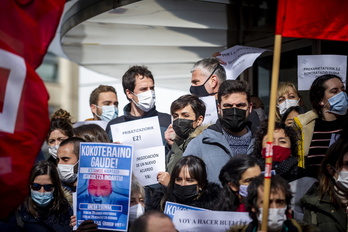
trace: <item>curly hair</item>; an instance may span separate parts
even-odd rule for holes
[[[53,113],[50,119],[51,119],[50,127],[46,138],[47,142],[50,135],[54,130],[58,130],[68,137],[72,137],[73,135],[72,119],[70,114],[68,111],[61,109],[59,109]]]
[[[290,139],[291,147],[290,146],[291,152],[291,156],[296,157],[298,157],[298,135],[295,130],[291,127],[287,127],[284,123],[275,122],[275,125],[274,130],[284,130],[285,135]],[[263,139],[267,134],[268,123],[269,122],[265,121],[260,126],[255,136],[254,150],[252,154],[254,156],[258,158],[262,158],[262,143]]]

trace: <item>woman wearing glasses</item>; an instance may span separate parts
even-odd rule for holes
[[[73,231],[69,224],[70,222],[70,218],[73,213],[69,204],[64,195],[56,167],[51,162],[43,161],[39,161],[32,169],[29,179],[29,195],[18,209],[11,221],[13,227],[12,231],[35,231],[44,232],[49,231],[63,232]]]

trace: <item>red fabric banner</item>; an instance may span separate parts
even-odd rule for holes
[[[348,16],[347,12],[348,6],[348,1],[344,0],[318,1],[319,0],[278,0],[278,4],[276,28],[276,34],[285,37],[303,38],[327,40],[348,41]]]
[[[49,96],[43,82],[34,70],[40,65],[50,43],[54,36],[65,4],[65,0],[47,0],[43,1],[37,0],[0,0],[0,7],[0,101],[0,203],[1,207],[0,214],[0,219],[4,220],[15,210],[28,194],[29,187],[28,182],[30,171],[45,139],[49,126],[48,103]]]

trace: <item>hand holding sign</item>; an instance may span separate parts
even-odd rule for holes
[[[170,174],[167,172],[159,172],[157,176],[157,179],[160,184],[164,186],[168,186],[170,179]]]

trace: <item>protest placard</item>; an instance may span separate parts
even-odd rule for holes
[[[247,212],[239,212],[217,211],[188,211],[176,210],[174,214],[173,222],[177,230],[181,232],[212,232],[210,231],[219,232],[224,232],[232,226],[236,226],[247,225],[251,220]]]
[[[189,210],[202,211],[207,211],[207,209],[206,209],[195,207],[190,206],[182,204],[172,202],[168,201],[167,201],[165,205],[164,214],[168,215],[173,221],[174,215],[176,210],[189,211]]]
[[[342,78],[344,84],[346,80],[347,64],[347,56],[339,55],[307,55],[305,56],[298,56],[298,90],[309,90],[314,80],[319,76],[327,74],[333,74],[338,76]]]
[[[77,202],[76,206],[77,218],[77,225],[80,225],[84,220],[93,219],[100,229],[127,231],[128,227],[128,215],[132,169],[133,149],[131,145],[127,145],[104,143],[80,143],[80,154],[78,178],[77,189]]]
[[[165,171],[165,146],[160,146],[158,147],[154,147],[142,149],[138,149],[134,151],[133,166],[133,173],[137,178],[139,182],[142,186],[145,186],[154,184],[158,184],[157,177],[158,172]]]
[[[123,144],[129,144],[133,145],[134,149],[141,149],[151,147],[163,146],[162,136],[161,134],[158,116],[154,116],[156,117],[152,117],[130,121],[124,122],[125,123],[114,124],[110,126],[112,137],[114,142],[119,142]]]
[[[221,55],[216,57],[218,58],[226,63],[225,65],[222,65],[224,68],[226,72],[226,79],[229,80],[229,79],[234,80],[246,69],[252,66],[254,62],[263,52],[267,51],[269,50],[257,48],[238,45],[237,45],[221,52],[220,53]]]
[[[215,98],[215,96],[208,96],[204,97],[200,97],[200,98],[204,103],[206,107],[206,110],[204,120],[202,124],[202,125],[206,125],[215,124],[218,118],[217,110],[217,106]]]

